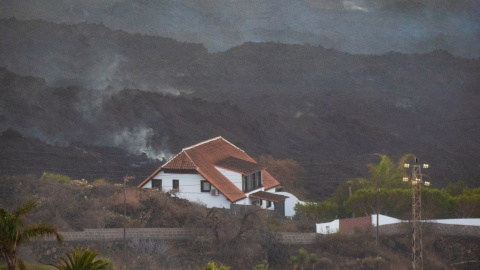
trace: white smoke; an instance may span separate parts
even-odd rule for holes
[[[154,132],[152,128],[142,127],[136,127],[132,129],[125,128],[114,135],[113,142],[115,147],[118,147],[126,150],[131,153],[136,154],[141,154],[145,153],[148,158],[161,160],[164,159],[168,159],[171,155],[167,151],[161,150],[157,150],[153,148],[151,142]]]
[[[366,8],[362,7],[355,3],[351,1],[345,1],[344,0],[343,5],[346,10],[355,10],[367,12],[370,11]]]
[[[118,75],[119,68],[125,60],[123,56],[118,54],[115,54],[110,56],[106,56],[97,63],[91,66],[86,77],[89,81],[84,83],[84,86],[91,89],[104,89],[111,86],[116,87],[122,87],[119,85],[117,85],[116,80],[118,80]]]

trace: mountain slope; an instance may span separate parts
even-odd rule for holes
[[[397,159],[405,153],[414,153],[424,162],[431,163],[430,175],[434,184],[441,185],[460,179],[472,185],[478,185],[479,135],[480,129],[479,86],[480,60],[459,58],[442,51],[419,55],[407,55],[392,52],[381,56],[353,55],[319,47],[268,43],[246,43],[225,52],[210,54],[200,45],[177,42],[171,39],[134,35],[93,24],[61,25],[36,21],[11,20],[0,20],[1,45],[0,50],[0,65],[7,67],[0,70],[0,132],[12,127],[25,136],[38,138],[53,145],[69,145],[75,142],[121,148],[133,154],[145,153],[151,158],[168,157],[185,147],[206,139],[221,135],[254,156],[269,154],[279,158],[294,158],[307,170],[306,176],[296,179],[312,191],[311,198],[327,195],[338,183],[366,173],[366,163],[377,163],[375,153],[382,153]],[[16,39],[17,32],[23,34]]]

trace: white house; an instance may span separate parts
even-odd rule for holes
[[[281,215],[285,215],[285,200],[289,197],[275,193],[275,189],[280,183],[252,158],[241,149],[221,137],[217,137],[183,149],[183,150],[159,168],[139,185],[140,188],[157,188],[164,192],[175,191],[178,197],[202,204],[209,208],[216,207],[229,209],[231,204],[248,205],[256,205],[264,209],[274,210]]]
[[[339,232],[346,232],[351,231],[355,228],[363,228],[370,225],[377,226],[377,216],[374,214],[370,216],[359,217],[355,218],[337,219],[327,223],[320,223],[316,224],[316,232],[322,234],[331,234]],[[452,225],[480,226],[480,219],[476,218],[471,218],[469,219],[448,219],[426,220],[422,220],[422,222],[429,223],[454,224]],[[405,220],[401,220],[387,216],[383,215],[378,215],[378,226],[400,223],[407,222],[411,221]]]

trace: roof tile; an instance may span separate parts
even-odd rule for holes
[[[242,150],[221,137],[217,137],[184,149],[138,186],[141,187],[163,169],[195,169],[199,173],[232,202],[237,201],[246,197],[245,193],[237,187],[214,167],[217,166],[224,167],[228,169],[235,169],[244,174],[257,171],[262,170],[263,186],[268,189],[279,185],[278,181],[274,178],[251,158],[251,157]]]

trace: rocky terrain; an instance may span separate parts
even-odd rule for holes
[[[277,159],[293,159],[305,169],[305,175],[295,180],[310,190],[309,198],[316,199],[324,197],[343,181],[366,174],[366,164],[378,162],[377,153],[386,154],[394,160],[409,152],[432,165],[428,175],[435,186],[443,186],[452,181],[462,180],[471,186],[478,186],[480,134],[479,84],[480,60],[455,57],[445,51],[417,54],[352,55],[319,46],[248,42],[224,52],[209,53],[202,45],[176,41],[172,39],[113,31],[100,24],[57,24],[38,21],[21,21],[13,18],[0,20],[0,67],[0,93],[1,169],[2,173],[53,171],[81,176],[83,172],[109,176],[117,181],[131,171],[139,175],[149,175],[151,169],[183,148],[213,137],[222,136],[243,149],[252,156],[271,155]],[[58,153],[54,159],[51,152]]]

